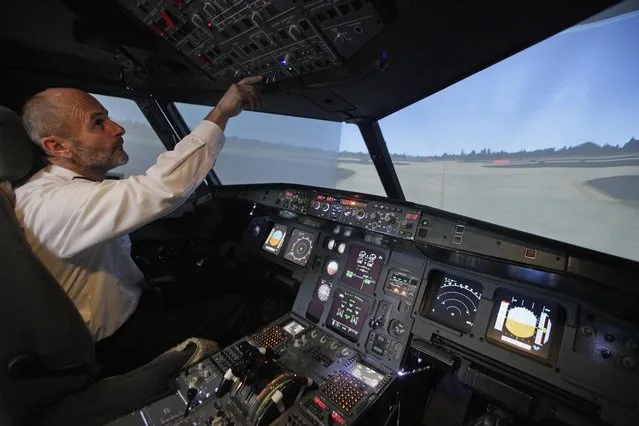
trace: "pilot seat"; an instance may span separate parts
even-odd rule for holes
[[[37,148],[27,137],[19,116],[8,108],[0,107],[0,204],[0,353],[0,423],[4,426],[33,425],[102,425],[170,392],[168,380],[191,362],[197,347],[188,343],[183,350],[169,351],[144,366],[123,375],[111,377],[101,377],[100,366],[96,361],[93,339],[79,313],[64,291],[30,249],[14,213],[12,195],[8,183],[18,185],[39,167]]]

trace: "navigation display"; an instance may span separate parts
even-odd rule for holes
[[[315,234],[298,229],[294,229],[289,240],[289,242],[284,255],[284,258],[301,266],[305,266],[310,258],[316,236]]]
[[[432,292],[426,310],[422,314],[440,323],[462,332],[466,333],[470,332],[473,326],[483,289],[481,283],[459,277],[457,277],[437,271],[432,271],[429,276],[429,286]]]
[[[281,249],[287,232],[287,227],[279,224],[275,224],[272,229],[265,241],[262,248],[266,251],[274,254],[279,255]]]
[[[338,289],[335,293],[332,305],[326,321],[326,325],[343,336],[353,341],[357,340],[362,329],[365,321],[369,306],[368,301],[356,295],[342,289]]]
[[[486,337],[490,342],[530,356],[547,363],[551,360],[552,348],[559,343],[560,335],[558,320],[560,308],[558,304],[522,295],[506,289],[501,289],[496,293],[495,302]]]
[[[352,376],[364,383],[372,388],[376,388],[385,376],[382,374],[373,369],[366,366],[358,362],[350,373]]]
[[[348,256],[346,267],[342,278],[342,282],[352,287],[370,294],[374,292],[376,283],[379,277],[385,258],[384,254],[358,245],[351,245]]]

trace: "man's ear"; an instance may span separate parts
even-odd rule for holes
[[[48,156],[62,158],[72,158],[73,154],[72,148],[72,144],[70,140],[56,136],[47,136],[42,139],[41,145],[43,149]]]

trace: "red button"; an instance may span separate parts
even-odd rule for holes
[[[327,408],[326,404],[317,396],[313,398],[314,403],[318,406],[323,409],[325,409]]]
[[[337,413],[338,412],[332,411],[331,416],[333,420],[337,422],[341,425],[343,425],[345,424],[345,420]]]

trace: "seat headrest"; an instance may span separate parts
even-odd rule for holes
[[[12,181],[24,178],[31,170],[34,164],[35,157],[35,145],[29,138],[23,126],[20,116],[6,107],[0,106],[0,180],[7,180]]]

